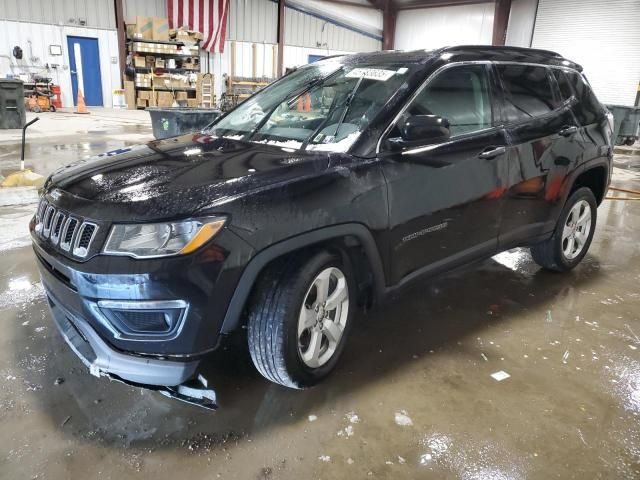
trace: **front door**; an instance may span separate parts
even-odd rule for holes
[[[94,38],[68,36],[67,38],[74,105],[77,105],[78,95],[78,89],[82,92],[86,106],[103,106],[103,101],[98,40]]]
[[[387,137],[381,142],[384,173],[388,183],[390,228],[389,253],[393,283],[398,284],[420,274],[443,270],[481,256],[494,253],[496,249],[504,184],[507,171],[504,152],[507,144],[505,133],[494,120],[493,101],[496,85],[487,64],[452,66],[439,73],[411,102]],[[401,125],[414,115],[435,115],[448,119],[450,135],[448,139],[416,145],[393,152],[393,145],[402,145]]]

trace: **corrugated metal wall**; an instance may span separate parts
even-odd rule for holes
[[[89,27],[115,29],[115,17],[114,2],[109,0],[16,0],[0,0],[0,19],[60,25],[69,25],[82,26],[82,21]]]
[[[293,8],[285,8],[285,44],[293,46],[355,52],[368,51],[376,51],[381,49],[381,40],[369,36],[335,24],[329,20],[308,14]]]
[[[167,0],[123,0],[123,7],[125,19],[137,16],[146,16],[167,17]]]
[[[510,46],[525,47],[530,47],[531,44],[538,0],[512,0],[510,13],[506,37],[506,45]]]
[[[229,20],[227,32],[227,39],[239,41],[273,43],[277,43],[277,3],[269,0],[231,0],[229,8]]]
[[[640,16],[640,0],[611,0],[604,2],[597,0],[539,0],[532,46],[556,51],[566,57],[581,64],[599,100],[605,103],[634,105],[640,74],[640,27],[638,23]]]
[[[460,6],[452,6],[400,11],[397,20],[395,32],[395,48],[408,50],[419,49],[433,49],[449,45],[474,44],[491,45],[492,37],[494,10],[494,2],[484,3]]]

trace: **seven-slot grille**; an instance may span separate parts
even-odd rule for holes
[[[94,223],[82,220],[54,207],[45,200],[42,200],[38,208],[36,215],[36,220],[35,231],[41,238],[50,240],[51,244],[66,252],[74,256],[82,258],[86,257],[99,227]]]

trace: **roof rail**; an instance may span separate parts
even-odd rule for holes
[[[470,50],[481,50],[489,48],[491,49],[527,53],[534,53],[543,54],[560,58],[564,58],[563,56],[556,52],[548,50],[542,49],[508,46],[475,45],[459,45],[457,46],[450,46],[442,48],[443,51]]]

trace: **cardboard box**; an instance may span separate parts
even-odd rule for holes
[[[173,103],[174,99],[172,93],[170,92],[159,91],[158,93],[157,91],[157,103],[158,107],[171,107]]]
[[[158,76],[154,75],[152,79],[152,84],[154,88],[170,88],[171,82],[171,80],[170,76],[166,75],[162,75]],[[170,83],[168,85],[164,82],[167,81]]]
[[[125,98],[127,105],[127,109],[135,109],[136,107],[135,85],[133,81],[126,80],[124,81],[125,91]]]
[[[133,56],[134,63],[134,67],[138,68],[142,68],[146,67],[146,61],[145,57],[141,56],[135,56],[134,58]]]
[[[191,108],[194,108],[199,107],[200,103],[197,98],[188,98],[187,101],[187,106]]]
[[[137,98],[137,107],[141,107],[146,108],[147,106],[147,99]]]
[[[169,41],[169,30],[168,19],[165,17],[153,17],[152,22],[152,37],[154,40]]]
[[[132,18],[126,21],[127,27],[127,33],[130,34],[130,38],[136,38],[149,40],[153,40],[153,21],[152,17],[141,16],[137,16],[134,18]]]
[[[177,91],[176,93],[175,91],[176,100],[187,100],[187,98],[188,96],[186,91]]]
[[[151,92],[147,90],[140,90],[138,93],[138,98],[141,99],[149,100],[151,96]]]
[[[171,78],[171,84],[172,88],[176,89],[185,88],[191,87],[191,86],[186,77],[179,76],[175,76]]]
[[[155,61],[155,68],[165,68],[165,61],[164,59],[156,58]]]

